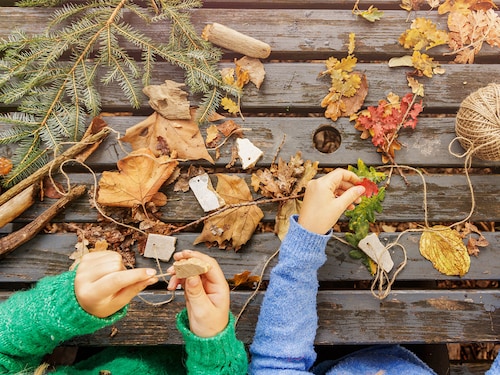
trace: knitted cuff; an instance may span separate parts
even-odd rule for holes
[[[187,310],[185,309],[177,315],[177,327],[181,333],[185,341],[187,356],[186,366],[189,374],[246,374],[248,362],[246,352],[243,343],[236,338],[235,329],[235,317],[229,312],[229,322],[225,329],[214,337],[206,338],[199,337],[190,331]]]
[[[299,215],[292,215],[290,218],[290,224],[288,232],[282,242],[280,250],[280,258],[292,259],[296,262],[305,266],[309,265],[315,268],[320,267],[326,260],[325,249],[328,242],[331,237],[331,231],[324,235],[320,235],[309,231],[302,227],[297,221]]]

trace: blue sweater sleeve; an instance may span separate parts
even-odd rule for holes
[[[317,272],[326,260],[325,249],[330,235],[317,235],[302,228],[297,222],[297,216],[292,216],[290,223],[290,228],[281,245],[278,263],[272,271],[269,286],[266,292],[259,316],[254,341],[250,349],[252,360],[250,366],[250,374],[297,374],[308,373],[315,360],[314,341],[318,322],[316,307],[316,299],[318,287]]]

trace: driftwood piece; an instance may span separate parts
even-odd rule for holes
[[[86,185],[79,185],[70,190],[70,191],[67,195],[61,198],[55,203],[30,223],[26,225],[21,229],[6,236],[0,239],[0,259],[31,239],[53,218],[70,202],[84,194],[86,190]]]
[[[257,58],[265,58],[269,57],[272,48],[266,43],[218,23],[213,23],[206,26],[205,27],[202,33],[202,38],[214,44],[232,51],[240,53],[246,56]]]
[[[7,202],[0,207],[0,228],[9,223],[21,214],[32,205],[35,201],[35,196],[39,189],[38,184],[33,184],[18,194],[12,199]]]
[[[83,139],[60,155],[51,162],[39,169],[27,178],[17,184],[5,192],[0,197],[0,205],[4,204],[31,185],[35,183],[45,176],[48,175],[51,170],[56,170],[60,165],[66,161],[74,158],[89,147],[89,146],[101,141],[111,132],[110,128],[106,127],[97,133]]]

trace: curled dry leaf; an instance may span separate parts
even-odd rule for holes
[[[434,267],[443,274],[452,276],[454,275],[463,276],[468,272],[470,265],[470,257],[460,235],[457,231],[442,225],[437,225],[425,230],[421,236],[419,248],[423,257],[431,261]]]
[[[150,98],[149,103],[152,108],[163,116],[168,119],[174,120],[178,119],[189,120],[191,119],[190,108],[190,104],[187,99],[188,93],[180,89],[184,84],[169,80],[165,80],[165,83],[160,85],[151,85],[144,87],[143,92]]]
[[[194,245],[202,242],[213,243],[217,243],[222,250],[228,247],[234,248],[236,252],[251,238],[258,224],[264,215],[261,209],[256,205],[248,205],[229,209],[205,220],[202,232],[196,239]],[[245,181],[239,177],[221,174],[217,174],[218,180],[216,191],[228,205],[251,202],[253,199],[251,193]]]
[[[149,149],[140,149],[131,153],[126,157],[118,161],[117,165],[119,170],[116,172],[104,171],[99,182],[98,203],[106,206],[133,207],[139,205],[144,205],[152,199],[158,191],[162,185],[170,176],[178,165],[177,161],[165,156],[156,157]]]
[[[214,162],[207,150],[198,125],[193,119],[189,120],[169,120],[157,113],[154,113],[141,122],[126,130],[125,136],[120,139],[132,145],[133,150],[144,148],[150,149],[156,156],[168,154],[175,151],[177,154],[178,158],[192,160],[204,159],[212,163]]]

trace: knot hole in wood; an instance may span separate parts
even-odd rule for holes
[[[313,135],[313,145],[315,149],[323,153],[329,154],[334,152],[340,147],[341,143],[341,135],[339,131],[334,127],[330,125],[320,125],[316,130]]]

